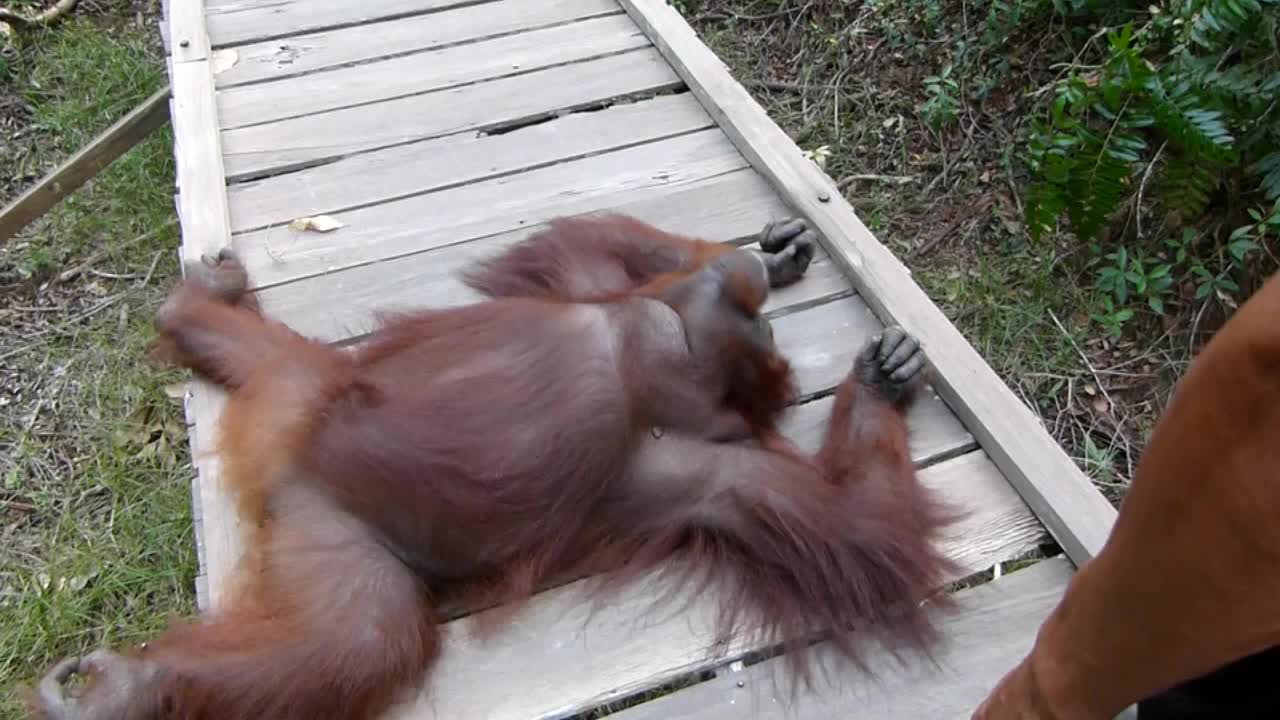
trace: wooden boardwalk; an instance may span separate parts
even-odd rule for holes
[[[806,447],[815,446],[835,387],[864,341],[887,322],[898,322],[922,338],[933,361],[937,392],[911,410],[912,451],[925,481],[972,512],[945,548],[971,573],[1026,554],[1053,535],[1067,554],[962,592],[962,611],[948,619],[943,667],[889,668],[874,686],[849,669],[844,686],[802,695],[792,706],[775,699],[777,659],[740,667],[749,645],[712,649],[703,604],[678,617],[639,618],[653,587],[639,582],[589,620],[573,585],[542,593],[495,638],[472,639],[468,617],[447,625],[445,655],[416,702],[395,712],[396,717],[513,720],[569,717],[711,669],[715,678],[619,712],[618,718],[960,718],[1026,649],[1073,568],[1100,548],[1115,514],[1030,413],[923,294],[906,270],[861,224],[833,184],[763,113],[672,9],[654,0],[170,0],[163,29],[170,56],[183,257],[189,260],[230,245],[244,258],[264,311],[306,334],[338,343],[358,339],[377,310],[453,305],[476,299],[454,276],[459,268],[528,236],[553,217],[607,210],[626,212],[673,231],[727,241],[753,234],[770,220],[801,212],[824,237],[824,249],[803,281],[772,296],[769,307],[778,341],[797,368],[804,399],[787,420],[788,433]],[[240,548],[237,522],[222,492],[216,458],[208,452],[221,396],[194,382],[187,403],[198,476],[193,485],[201,559],[200,604],[216,603]],[[344,226],[328,233],[292,231],[290,220],[318,214],[334,216]]]

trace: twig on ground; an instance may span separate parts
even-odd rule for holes
[[[858,181],[867,181],[882,182],[895,185],[907,185],[919,179],[915,176],[903,176],[876,174],[855,174],[843,177],[838,182],[838,187],[842,189]]]
[[[804,94],[811,90],[830,89],[835,89],[834,85],[825,84],[821,85],[816,85],[783,81],[757,80],[745,80],[743,84],[749,87],[757,87],[774,90],[794,92]]]
[[[146,287],[149,283],[158,265],[159,260],[165,251],[163,249],[156,252],[146,274],[138,285],[140,287]]]
[[[1100,375],[1087,356],[1079,346],[1074,338],[1057,317],[1053,311],[1049,309],[1048,314],[1060,331],[1076,352],[1092,375],[1100,392],[1107,402],[1109,412],[1117,406],[1102,382]]]
[[[0,498],[0,505],[19,512],[28,513],[34,512],[36,508],[34,504],[4,498]]]
[[[72,10],[79,0],[59,0],[53,6],[33,16],[29,16],[10,9],[0,8],[0,22],[21,30],[28,30],[52,24]]]
[[[177,218],[171,218],[165,222],[146,231],[139,235],[108,248],[104,248],[92,253],[83,261],[56,276],[53,284],[59,284],[67,282],[84,272],[107,255],[109,251],[116,251],[130,247],[150,237],[159,231],[177,224]]]
[[[984,195],[967,211],[961,211],[956,213],[954,218],[944,226],[941,230],[930,237],[910,252],[910,259],[915,260],[925,256],[931,252],[944,240],[954,233],[963,223],[972,221],[990,209],[994,201],[991,195]]]
[[[1150,178],[1152,170],[1158,162],[1167,145],[1166,140],[1158,149],[1152,159],[1148,164],[1142,176],[1136,198],[1136,202],[1134,208],[1134,215],[1137,239],[1141,240],[1143,236],[1141,224],[1142,200],[1144,192]]]
[[[1202,302],[1190,329],[1188,340],[1188,347],[1187,354],[1189,358],[1195,356],[1195,345],[1196,339],[1203,316],[1209,305],[1209,298],[1205,298]]]
[[[798,12],[803,12],[808,9],[809,5],[797,7],[790,7],[772,12],[756,15],[719,11],[708,12],[694,17],[692,21],[694,24],[711,20],[723,20],[732,19],[742,21],[758,21],[769,20]]]
[[[60,325],[31,333],[25,337],[29,338],[36,338],[52,334],[61,335],[74,325],[98,313],[123,299],[128,293],[120,293],[100,301],[89,309],[69,319]],[[37,346],[40,342],[31,342],[21,347],[13,349],[0,355],[0,360],[25,352]]]

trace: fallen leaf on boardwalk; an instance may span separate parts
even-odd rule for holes
[[[212,73],[216,75],[229,69],[237,64],[239,58],[238,53],[235,49],[231,48],[216,50],[212,55],[211,62]]]
[[[296,232],[301,232],[309,230],[320,232],[330,232],[334,230],[345,226],[345,224],[328,215],[320,215],[318,216],[298,218],[289,223],[289,228]]]

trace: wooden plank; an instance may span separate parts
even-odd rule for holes
[[[942,395],[1077,564],[1088,561],[1102,546],[1114,521],[1115,510],[1049,434],[1038,416],[1011,391],[914,281],[908,269],[869,232],[830,178],[802,155],[798,147],[770,118],[674,9],[659,0],[619,0],[629,14],[647,34],[754,167],[773,183],[789,204],[805,215],[822,235],[833,257],[845,267],[858,291],[885,321],[900,324],[919,336],[930,351],[935,380]]]
[[[182,231],[182,256],[185,261],[198,261],[203,254],[214,254],[230,244],[230,224],[218,137],[213,83],[208,60],[171,64],[173,95],[172,122],[174,127],[177,184],[181,189],[178,195],[178,208]]]
[[[188,62],[207,59],[210,55],[210,42],[204,18],[206,3],[195,0],[180,0],[176,4],[166,10],[168,20],[171,48],[170,56],[171,62]]]
[[[118,120],[0,211],[0,246],[24,227],[42,215],[63,198],[72,193],[156,129],[168,122],[170,109],[170,87],[166,85],[154,93],[145,101]],[[690,96],[689,101],[696,103]]]
[[[238,46],[239,63],[216,78],[219,89],[247,83],[278,79],[391,56],[412,53],[547,27],[561,23],[618,13],[622,11],[614,0],[545,0],[534,3],[523,0],[503,0],[497,2],[339,29]]]
[[[784,349],[795,373],[800,392],[806,394],[821,392],[836,386],[849,371],[857,354],[872,335],[882,328],[880,321],[859,296],[844,298],[784,317],[773,322],[776,343]]]
[[[343,213],[336,217],[348,225],[330,233],[296,233],[281,227],[237,235],[234,244],[246,264],[252,283],[259,288],[453,244],[542,222],[591,202],[591,198],[664,185],[673,185],[742,168],[746,162],[716,128],[688,135],[522,173]],[[341,291],[354,293],[356,289],[347,287]]]
[[[976,443],[971,435],[931,388],[926,388],[910,407],[907,416],[911,455],[921,467],[933,464],[949,457],[975,450]],[[792,407],[782,422],[782,426],[788,436],[798,438],[802,449],[809,452],[816,452],[821,443],[823,431],[827,425],[834,402],[834,396],[829,395]]]
[[[215,0],[207,4],[206,20],[209,35],[216,47],[258,41],[326,29],[437,12],[467,5],[478,4],[484,0],[362,0],[355,2],[348,0]]]
[[[325,213],[330,214],[510,174],[712,127],[714,123],[693,96],[683,93],[616,105],[598,112],[578,113],[511,132],[495,135],[457,135],[357,155],[333,163],[288,174],[233,185],[229,189],[233,233],[288,223],[293,218]]]
[[[946,640],[938,655],[939,667],[917,662],[904,668],[885,653],[878,653],[871,665],[880,676],[872,681],[825,646],[819,655],[834,683],[817,682],[815,692],[802,692],[794,702],[786,693],[791,684],[781,659],[766,660],[738,672],[724,671],[717,678],[610,716],[617,720],[783,720],[826,720],[830,718],[854,718],[858,720],[900,720],[904,718],[928,718],[932,720],[966,720],[996,682],[1024,656],[1034,641],[1036,631],[1063,594],[1072,573],[1071,563],[1062,556],[1045,560],[991,582],[955,593],[959,608],[939,624]]]
[[[468,131],[480,131],[596,105],[609,99],[673,89],[681,83],[655,49],[645,49],[424,95],[409,96],[380,103],[224,131],[222,139],[229,179],[238,179],[288,170],[337,159],[343,156]]]
[[[284,82],[266,82],[220,90],[219,94],[221,128],[227,129],[309,115],[446,89],[498,78],[523,75],[530,71],[651,45],[627,15],[619,14],[496,38],[291,78]]]
[[[547,227],[545,222],[529,224],[516,219],[508,224],[516,229],[379,263],[364,265],[260,290],[256,295],[264,312],[306,335],[330,342],[340,341],[369,331],[377,314],[412,307],[450,307],[474,301],[479,296],[460,281],[456,273],[478,260],[498,253]],[[578,212],[560,212],[561,206],[539,208],[543,221],[555,215],[578,215],[604,210],[622,212],[669,229],[715,239],[728,240],[757,232],[768,221],[785,216],[786,211],[771,190],[752,173],[731,173],[673,188],[659,185],[647,193],[610,193]],[[823,293],[830,295],[849,288],[842,275],[828,259],[801,283],[772,294],[770,308],[796,304]],[[642,173],[649,169],[642,163],[633,169]],[[705,172],[717,172],[721,166],[710,165]]]
[[[478,618],[464,618],[444,625],[444,653],[419,696],[388,715],[394,719],[463,718],[479,720],[521,720],[566,716],[699,669],[720,664],[754,648],[746,637],[721,650],[714,650],[709,597],[694,598],[687,612],[646,614],[652,600],[664,591],[653,579],[640,579],[597,608],[583,599],[580,582],[542,593],[507,620],[490,640],[472,636]],[[989,568],[993,563],[1028,551],[1045,537],[1042,528],[981,450],[921,471],[922,481],[974,512],[942,548],[965,565],[965,573]]]
[[[183,265],[230,246],[230,230],[212,70],[210,57],[192,51],[185,60],[171,57],[169,67],[172,95],[171,119],[174,135],[177,185],[182,189],[176,199],[182,239],[179,255]],[[239,557],[242,545],[237,516],[223,482],[220,462],[213,450],[225,395],[214,386],[198,380],[188,383],[185,411],[191,431],[192,460],[197,474],[198,497],[192,500],[199,519],[197,543],[203,548],[202,583],[198,582],[198,601],[202,610],[216,606],[227,586],[228,575]],[[171,9],[169,30],[172,39],[188,38],[196,50],[208,47],[203,20],[203,1],[187,0]]]

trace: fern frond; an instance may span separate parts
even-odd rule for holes
[[[1270,2],[1255,0],[1206,0],[1191,3],[1191,15],[1190,32],[1192,40],[1203,47],[1213,49],[1217,47],[1219,38],[1226,34],[1240,33],[1254,23],[1263,10],[1263,3],[1270,4]]]
[[[1268,90],[1265,86],[1265,76],[1256,70],[1237,65],[1223,70],[1211,70],[1202,76],[1199,83],[1206,92],[1216,96],[1221,100],[1240,105],[1260,105],[1272,99],[1275,93],[1280,90],[1280,83]]]
[[[1209,158],[1199,155],[1174,152],[1166,155],[1160,181],[1160,200],[1165,207],[1180,214],[1184,218],[1194,218],[1204,211],[1220,181],[1220,165]]]
[[[1129,180],[1134,172],[1133,163],[1123,151],[1117,151],[1113,137],[1112,141],[1100,139],[1090,144],[1088,151],[1080,156],[1067,186],[1068,194],[1067,212],[1073,232],[1082,239],[1094,238],[1109,222],[1113,213],[1120,207],[1128,191]]]
[[[1210,107],[1187,80],[1166,80],[1154,75],[1146,85],[1153,101],[1153,109],[1157,127],[1186,152],[1204,155],[1222,161],[1232,156],[1235,140],[1225,122],[1223,112]]]
[[[1249,172],[1260,179],[1260,190],[1266,195],[1267,199],[1272,201],[1280,199],[1280,151],[1273,151],[1248,168]]]
[[[1061,186],[1046,182],[1038,182],[1031,185],[1027,194],[1024,216],[1028,232],[1033,239],[1038,240],[1047,232],[1054,230],[1058,218],[1065,210],[1067,201],[1065,191]]]

